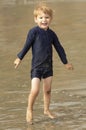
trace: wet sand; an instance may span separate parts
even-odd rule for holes
[[[52,98],[50,108],[57,117],[55,120],[52,120],[47,117],[43,115],[43,102],[42,83],[41,86],[41,90],[34,107],[34,125],[31,126],[27,124],[25,119],[27,103],[27,99],[30,89],[30,75],[31,55],[31,51],[27,54],[19,68],[16,70],[14,69],[13,62],[16,57],[17,53],[19,52],[23,45],[28,31],[31,27],[35,25],[33,19],[33,11],[36,1],[25,1],[21,0],[17,1],[16,0],[12,1],[8,0],[9,1],[1,0],[0,3],[0,60],[0,100],[0,130],[86,130],[86,66],[86,42],[86,12],[86,2],[79,2],[59,1],[61,2],[56,1],[48,0],[48,4],[55,10],[55,16],[52,22],[51,27],[55,30],[59,37],[61,42],[65,49],[67,53],[69,61],[74,64],[74,70],[70,71],[66,70],[64,66],[60,61],[58,56],[54,50],[54,74],[52,86]]]

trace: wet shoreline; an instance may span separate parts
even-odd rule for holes
[[[30,0],[26,1],[16,0],[11,1],[1,0],[0,3],[0,59],[1,57],[0,64],[0,103],[0,130],[86,130],[86,71],[85,67],[86,63],[86,43],[85,45],[86,39],[86,35],[85,37],[86,31],[85,27],[86,25],[86,2],[81,1],[77,2],[78,0],[70,2],[68,0],[64,1],[57,2],[57,0],[54,1],[50,0],[46,0],[54,10],[55,8],[55,16],[51,25],[51,28],[55,30],[59,37],[61,42],[63,45],[67,53],[69,61],[74,64],[74,70],[70,71],[66,70],[64,66],[60,61],[58,55],[54,52],[53,62],[54,68],[54,74],[52,86],[52,96],[50,108],[56,115],[58,117],[54,120],[52,120],[47,117],[43,115],[43,100],[42,83],[41,86],[41,90],[34,107],[34,126],[28,126],[25,119],[26,114],[27,102],[27,98],[30,91],[30,82],[31,54],[31,50],[27,55],[20,66],[17,70],[14,69],[13,62],[16,57],[17,53],[19,52],[23,45],[25,41],[28,30],[34,25],[33,17],[32,13],[34,6],[36,2]],[[28,4],[24,4],[24,2],[28,2]]]

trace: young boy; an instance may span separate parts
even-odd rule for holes
[[[53,119],[55,118],[53,114],[51,113],[49,109],[51,94],[51,86],[53,74],[52,56],[52,45],[54,46],[57,52],[58,53],[61,60],[67,69],[73,69],[73,67],[72,65],[68,63],[65,52],[56,35],[55,32],[50,29],[49,26],[51,22],[53,15],[53,10],[46,6],[40,6],[34,10],[34,19],[37,24],[37,26],[32,28],[29,32],[27,38],[26,42],[23,48],[20,53],[18,53],[17,58],[14,62],[15,66],[15,68],[17,68],[23,58],[30,48],[32,47],[32,61],[31,78],[31,89],[28,100],[28,104],[26,116],[26,120],[31,124],[32,124],[33,114],[33,106],[37,96],[38,96],[39,91],[40,87],[40,82],[43,77],[43,83],[44,101],[44,114]]]

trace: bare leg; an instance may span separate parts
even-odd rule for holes
[[[37,96],[38,96],[39,91],[40,87],[39,89],[40,83],[40,79],[38,78],[33,78],[31,84],[32,82],[31,87],[31,91],[29,95],[28,101],[28,105],[27,110],[26,117],[27,123],[28,121],[31,125],[32,124],[33,114],[33,105],[35,101]]]
[[[49,108],[51,96],[51,89],[52,77],[49,77],[45,79],[44,78],[43,83],[44,97],[44,114],[47,115],[52,119],[56,118],[55,117],[50,111]]]

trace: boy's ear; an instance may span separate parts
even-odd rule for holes
[[[37,23],[37,18],[35,16],[34,19],[35,23]]]

